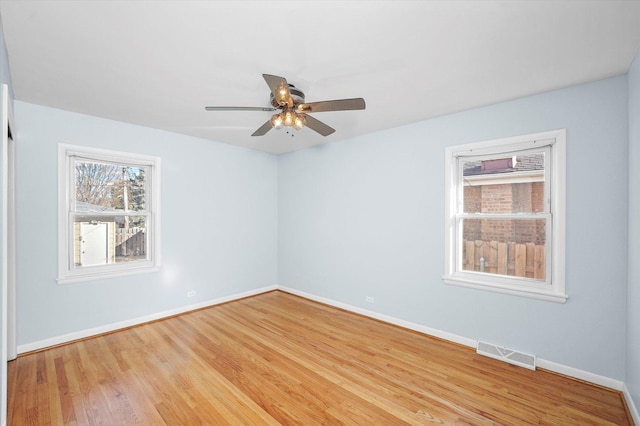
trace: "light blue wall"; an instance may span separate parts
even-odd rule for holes
[[[626,384],[634,400],[636,407],[640,408],[640,54],[638,54],[628,73],[629,99],[629,227],[628,231],[629,245],[627,310],[628,314],[627,329],[627,371]]]
[[[277,158],[273,155],[181,135],[34,105],[16,101],[15,117],[18,129],[17,184],[18,230],[18,345],[27,344],[73,332],[126,320],[275,284],[277,279]],[[160,272],[64,285],[57,285],[57,156],[58,142],[158,156],[162,163],[162,267]],[[197,291],[196,297],[187,298],[187,291]]]
[[[627,86],[626,75],[434,119],[285,155],[279,156],[279,281],[282,285],[465,337],[492,342],[528,352],[548,360],[623,381],[625,374],[625,340],[627,268]],[[446,285],[442,281],[444,258],[444,151],[447,146],[550,130],[567,128],[567,212],[566,287],[569,297],[566,305]],[[375,304],[365,303],[365,296],[374,296]]]

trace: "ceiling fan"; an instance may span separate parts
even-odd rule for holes
[[[329,111],[358,110],[365,110],[365,102],[363,98],[358,98],[334,100],[305,103],[304,93],[293,85],[288,83],[285,78],[267,74],[262,75],[271,91],[270,98],[271,107],[246,107],[224,106],[206,106],[204,110],[211,111],[259,111],[276,112],[273,116],[255,131],[251,136],[263,136],[273,128],[279,129],[283,127],[290,128],[297,130],[307,127],[326,137],[336,131],[332,128],[308,114],[310,113]]]

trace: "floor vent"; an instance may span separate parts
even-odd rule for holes
[[[478,342],[477,353],[489,357],[532,370],[536,370],[536,360],[535,356],[484,342]]]

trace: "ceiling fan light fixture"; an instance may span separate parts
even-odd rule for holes
[[[306,124],[304,116],[296,114],[295,115],[295,120],[294,118],[293,128],[297,130],[298,130],[302,129],[305,125]]]
[[[273,128],[279,129],[282,128],[283,123],[283,119],[282,114],[278,113],[272,116],[270,121]]]
[[[286,110],[284,113],[283,124],[288,127],[292,127],[294,125],[295,119],[295,114],[290,110]]]
[[[286,108],[284,112],[273,114],[270,120],[271,127],[279,130],[283,127],[291,127],[296,130],[300,130],[306,125],[306,121],[303,115],[299,115],[294,111]]]

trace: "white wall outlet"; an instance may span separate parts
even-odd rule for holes
[[[375,303],[374,298],[375,297],[370,296],[366,296],[365,298],[366,302],[371,303]]]
[[[196,291],[188,291],[187,293],[187,297],[190,297],[188,298],[196,296]]]

